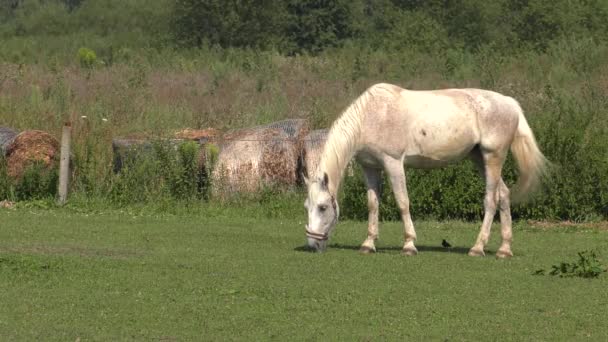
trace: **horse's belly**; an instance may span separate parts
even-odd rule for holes
[[[462,154],[448,158],[439,159],[427,156],[421,155],[406,155],[404,159],[404,164],[409,167],[427,169],[434,168],[438,168],[446,166],[452,163],[463,159],[467,154]]]
[[[375,168],[379,168],[382,167],[382,163],[379,160],[377,156],[373,153],[369,151],[363,150],[364,151],[359,151],[356,156],[356,159],[359,164],[365,167]]]
[[[417,168],[431,168],[442,167],[454,162],[459,161],[466,157],[473,148],[477,142],[473,134],[461,134],[452,136],[451,139],[424,139],[427,137],[420,139],[414,139],[414,141],[404,153],[404,163],[409,166]],[[442,136],[447,138],[448,134]]]

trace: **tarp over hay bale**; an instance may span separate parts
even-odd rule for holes
[[[113,162],[113,171],[116,173],[120,172],[123,168],[134,163],[141,158],[152,155],[154,150],[151,141],[149,140],[138,138],[119,137],[112,140]]]
[[[314,177],[326,142],[329,131],[329,129],[318,129],[310,132],[303,140],[303,165],[304,173],[309,177]],[[354,176],[355,168],[355,159],[352,159],[347,166],[345,176],[351,177]]]
[[[220,141],[218,158],[212,174],[213,194],[218,195],[226,195],[239,192],[254,192],[266,185],[277,186],[292,186],[297,184],[301,167],[301,153],[303,137],[308,133],[309,128],[307,120],[294,119],[276,122],[268,125],[231,131],[225,134]]]
[[[187,141],[195,141],[201,146],[198,158],[198,166],[200,170],[206,170],[207,159],[208,159],[207,153],[208,149],[201,147],[216,141],[219,130],[202,132],[190,131],[183,130],[187,133],[179,134],[176,133],[176,138],[165,139],[159,138],[142,138],[141,136],[131,137],[120,137],[112,139],[113,161],[113,169],[116,174],[127,166],[133,164],[146,158],[156,158],[154,144],[168,144],[176,151],[181,144]]]
[[[196,129],[186,128],[175,133],[175,138],[178,139],[191,140],[198,141],[202,143],[209,142],[217,142],[221,137],[221,131],[217,129],[213,128],[201,129]]]
[[[304,170],[307,176],[310,177],[314,176],[317,167],[326,141],[329,130],[327,129],[321,129],[312,131],[304,138],[303,143],[303,161]]]
[[[6,153],[9,145],[11,144],[18,134],[18,132],[10,128],[6,127],[0,127],[0,153],[2,153],[2,156],[6,156]]]
[[[113,169],[115,173],[119,173],[122,169],[146,158],[156,158],[154,144],[167,144],[176,151],[180,145],[187,140],[181,139],[161,139],[125,137],[119,137],[112,140],[113,158]]]
[[[21,178],[27,168],[35,163],[40,163],[44,168],[49,170],[57,167],[60,156],[60,145],[57,139],[48,133],[37,130],[29,130],[18,134],[6,148],[6,161],[8,169],[8,175],[14,178]]]

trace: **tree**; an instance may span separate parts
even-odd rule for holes
[[[286,49],[287,53],[292,53],[305,51],[316,53],[321,51],[328,47],[338,46],[345,40],[352,37],[353,30],[350,24],[351,20],[351,7],[349,1],[339,0],[292,0],[288,2],[287,9],[290,19],[286,31],[287,44]]]
[[[177,0],[173,12],[173,21],[172,25],[175,38],[180,45],[189,46],[200,46],[205,43],[217,44],[223,47],[265,47],[277,44],[281,37],[282,30],[285,17],[285,6],[280,2],[272,0]]]

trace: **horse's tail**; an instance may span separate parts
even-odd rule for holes
[[[548,164],[547,160],[540,150],[533,133],[521,109],[518,104],[519,120],[518,128],[511,146],[511,150],[513,154],[519,170],[519,179],[515,186],[513,198],[515,202],[525,200],[528,193],[536,189],[540,182],[540,178],[544,173]]]

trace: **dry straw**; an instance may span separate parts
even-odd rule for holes
[[[219,144],[220,148],[218,159],[212,175],[214,195],[224,196],[233,193],[254,192],[265,186],[291,187],[297,184],[301,165],[300,159],[304,136],[308,133],[309,127],[307,121],[294,119],[276,122],[268,125],[231,131],[224,135]]]
[[[27,167],[35,163],[40,163],[45,169],[49,170],[57,167],[59,156],[59,144],[58,140],[48,133],[43,131],[33,130],[29,130],[18,134],[6,148],[6,160],[8,168],[8,172],[9,176],[17,179],[22,177]]]

